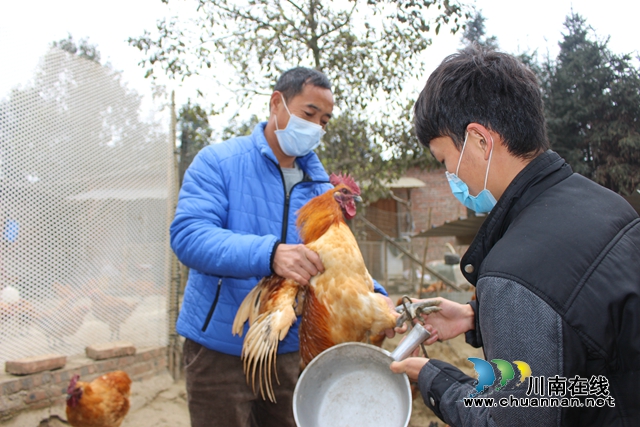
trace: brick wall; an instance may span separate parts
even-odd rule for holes
[[[55,406],[62,408],[60,413],[64,415],[64,406],[66,399],[66,391],[73,374],[79,374],[82,381],[90,381],[103,374],[115,370],[122,370],[128,373],[133,381],[145,380],[167,371],[168,367],[167,362],[168,358],[167,347],[140,348],[135,355],[119,357],[97,361],[85,357],[77,356],[68,358],[66,366],[57,370],[22,376],[17,376],[6,374],[0,374],[0,423],[10,420],[24,412]]]
[[[423,171],[418,168],[413,168],[404,175],[425,181],[426,187],[411,189],[412,214],[414,225],[414,233],[430,229],[432,224],[438,226],[452,220],[467,216],[466,208],[453,196],[443,168],[432,171]],[[427,261],[441,259],[447,251],[445,244],[450,242],[461,256],[468,246],[457,246],[453,237],[429,238],[429,243],[427,255]],[[422,256],[426,242],[425,238],[415,238],[412,243],[414,252]],[[406,198],[406,190],[402,190],[397,194],[401,197]],[[429,211],[431,207],[431,220],[429,225]]]

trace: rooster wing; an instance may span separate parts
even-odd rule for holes
[[[297,298],[303,289],[297,282],[275,275],[271,275],[262,279],[243,301],[234,320],[232,332],[237,335],[243,335],[244,324],[248,319],[250,326],[244,341],[242,356],[245,373],[255,392],[256,388],[256,370],[258,374],[258,384],[263,400],[267,396],[270,400],[275,402],[272,381],[272,370],[278,383],[277,373],[275,369],[276,356],[278,344],[287,334],[297,317],[295,309]]]

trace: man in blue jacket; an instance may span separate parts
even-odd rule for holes
[[[299,67],[287,71],[279,79],[270,98],[270,116],[268,121],[257,125],[250,136],[238,137],[207,147],[200,152],[186,172],[174,220],[170,229],[172,248],[182,263],[191,269],[176,330],[185,337],[184,355],[188,400],[192,426],[294,426],[292,411],[292,396],[299,372],[298,322],[278,346],[276,405],[256,396],[246,382],[241,359],[242,338],[232,335],[232,324],[239,305],[260,279],[273,273],[306,285],[311,277],[324,270],[318,255],[301,244],[295,225],[295,214],[306,202],[331,188],[328,175],[313,150],[319,143],[334,106],[330,82],[323,74],[315,70]],[[383,288],[376,284],[376,291],[386,294]]]

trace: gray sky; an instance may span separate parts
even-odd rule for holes
[[[88,37],[91,44],[97,44],[103,60],[109,60],[115,69],[124,71],[125,80],[140,93],[148,93],[149,84],[143,77],[143,71],[137,64],[141,57],[139,52],[125,43],[128,36],[140,36],[145,29],[154,29],[156,20],[167,14],[169,8],[159,0],[112,0],[108,1],[74,0],[35,0],[23,2],[12,0],[0,0],[0,92],[1,99],[12,86],[23,83],[31,76],[40,56],[45,52],[50,42],[64,38],[71,33],[76,40]],[[541,54],[556,55],[565,17],[571,9],[583,15],[601,37],[610,36],[610,48],[617,53],[630,52],[640,50],[638,45],[637,22],[640,10],[640,3],[629,0],[608,3],[596,0],[538,0],[534,2],[507,0],[476,0],[476,6],[484,12],[487,34],[497,36],[501,50],[512,53],[535,49]],[[427,75],[446,56],[460,47],[459,37],[444,33],[434,38],[434,44],[426,51]],[[195,95],[193,82],[176,88],[178,104]],[[173,0],[171,4],[184,9],[192,2],[181,0]]]

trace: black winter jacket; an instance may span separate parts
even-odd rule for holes
[[[585,388],[576,387],[563,393],[566,397],[577,396],[572,407],[516,407],[498,404],[492,407],[465,407],[464,398],[474,391],[472,379],[444,362],[431,360],[421,372],[419,382],[425,403],[451,425],[495,425],[640,426],[640,219],[628,203],[618,195],[577,174],[554,152],[548,151],[535,159],[514,179],[488,217],[461,262],[462,273],[477,289],[477,302],[473,304],[476,315],[476,329],[466,335],[472,345],[483,347],[487,360],[525,361],[530,365],[533,376],[551,378],[570,386],[582,384]],[[486,396],[496,398],[526,398],[526,388],[524,384],[486,392]],[[587,407],[587,397],[610,397],[602,407]],[[601,384],[584,385],[593,378]],[[557,396],[545,390],[544,397]]]

